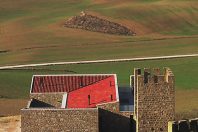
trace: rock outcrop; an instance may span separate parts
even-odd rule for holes
[[[83,12],[82,11],[80,16],[75,16],[71,18],[66,21],[64,26],[70,28],[75,28],[82,29],[95,32],[99,32],[103,33],[119,35],[125,35],[129,36],[134,35],[136,34],[130,29],[120,24],[103,19],[96,16],[90,15]]]

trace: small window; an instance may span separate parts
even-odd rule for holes
[[[88,95],[88,104],[90,105],[91,104],[90,101],[90,95]]]
[[[112,94],[110,95],[111,101],[113,101],[113,95]]]

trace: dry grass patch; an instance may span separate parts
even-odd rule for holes
[[[3,132],[20,132],[21,130],[20,126],[21,128],[21,116],[11,116],[9,117],[0,117],[0,131]]]
[[[198,89],[193,89],[195,90],[177,90],[176,93],[176,119],[182,119],[197,118],[198,116]]]

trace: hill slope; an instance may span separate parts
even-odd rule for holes
[[[10,0],[0,0],[0,65],[20,64],[59,61],[84,60],[97,59],[122,58],[146,56],[166,55],[192,53],[196,53],[198,50],[197,42],[198,44],[198,2],[194,0],[189,1],[179,0],[175,1],[167,0],[153,0],[149,1],[143,0],[125,0],[123,1],[119,0],[113,1],[101,0],[90,1],[92,0],[79,0],[75,1],[69,0],[44,0],[40,1],[32,0],[27,1],[23,0],[14,1]],[[63,27],[64,23],[68,18],[79,14],[82,11],[86,11],[93,14],[128,26],[135,30],[138,36],[124,36],[110,35],[99,33],[94,33],[77,29],[71,29]]]

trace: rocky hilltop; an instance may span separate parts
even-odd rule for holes
[[[103,33],[119,35],[125,35],[129,36],[134,35],[136,34],[130,29],[120,24],[103,19],[96,16],[90,15],[83,12],[81,12],[81,15],[77,16],[75,16],[69,19],[65,22],[64,26],[70,28],[75,28],[82,29],[95,32],[99,32]]]

